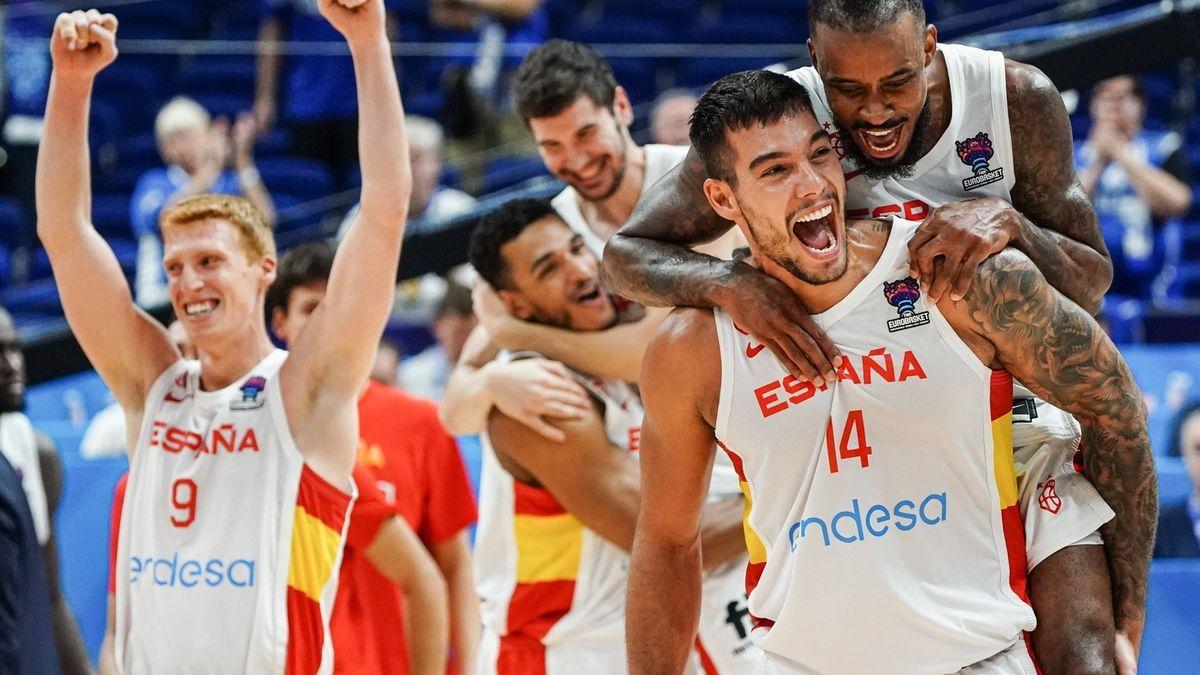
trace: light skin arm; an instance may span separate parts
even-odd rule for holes
[[[258,71],[256,81],[255,101],[253,114],[259,133],[263,133],[269,130],[275,121],[278,84],[281,68],[282,56],[276,50],[283,37],[283,26],[277,17],[268,17],[262,22],[258,37],[258,56],[257,61]]]
[[[430,544],[428,548],[446,583],[449,599],[451,648],[461,673],[472,670],[476,661],[481,629],[479,598],[475,590],[470,548],[467,532],[463,530],[451,537],[440,542]]]
[[[1009,249],[983,263],[969,297],[947,310],[947,319],[986,338],[995,348],[995,361],[1042,398],[1076,416],[1083,428],[1083,450],[1087,476],[1117,515],[1102,530],[1113,587],[1116,628],[1138,647],[1144,623],[1147,582],[1158,512],[1156,472],[1148,437],[1144,402],[1127,364],[1103,330],[1087,312],[1055,290],[1025,254]]]
[[[503,20],[510,21],[519,21],[523,20],[533,13],[542,4],[542,0],[457,0],[462,4],[468,7],[491,14]]]
[[[497,411],[489,417],[488,433],[494,447],[520,464],[572,514],[591,530],[626,551],[632,550],[641,499],[639,464],[629,452],[609,444],[599,412],[595,408],[583,419],[556,423],[567,434],[564,445],[550,441]],[[703,562],[704,568],[709,569],[725,564],[744,551],[744,547],[730,546],[730,541],[742,539],[741,508],[722,503],[705,508],[701,516],[709,521],[704,529],[708,536],[700,541],[708,553]],[[701,491],[706,493],[708,484],[705,480]]]
[[[483,431],[489,413],[494,407],[549,439],[560,442],[565,438],[562,431],[548,422],[547,418],[577,418],[585,413],[590,404],[584,391],[570,376],[562,364],[544,359],[530,359],[508,362],[494,360],[499,351],[483,327],[477,327],[469,337],[448,381],[444,398],[439,408],[439,418],[448,431],[454,435],[477,434]]]
[[[715,414],[715,398],[719,380],[719,357],[712,314],[702,310],[676,310],[664,323],[648,349],[642,380],[642,392],[646,413],[641,437],[642,509],[633,550],[628,590],[626,632],[629,671],[634,675],[678,673],[683,671],[696,634],[700,610],[701,584],[701,511],[713,462],[713,426],[706,418]],[[672,621],[661,621],[664,616],[674,617]]]
[[[115,657],[115,596],[110,593],[107,597],[107,608],[105,632],[98,657],[99,675],[119,675]]]
[[[249,115],[241,115],[234,125],[232,134],[233,148],[233,166],[237,172],[239,183],[245,197],[255,205],[263,215],[268,224],[274,225],[277,217],[273,202],[257,170],[253,156],[253,148],[257,132],[254,119]]]
[[[405,617],[405,629],[410,669],[415,675],[442,675],[446,669],[448,633],[448,611],[446,597],[446,583],[433,559],[406,523],[397,517],[392,517],[384,523],[364,553],[369,562],[403,592],[406,606]]]
[[[53,66],[45,117],[45,135],[39,150],[36,178],[38,235],[49,256],[67,321],[88,357],[121,405],[140,419],[145,393],[156,377],[181,357],[160,324],[133,305],[130,289],[115,255],[91,224],[90,207],[91,196],[87,134],[88,112],[95,75],[116,58],[116,18],[93,11],[58,15],[50,44]]]
[[[385,28],[383,0],[365,0],[351,10],[331,0],[320,0],[320,11],[348,41],[354,66],[360,114],[359,151],[363,177],[360,209],[334,259],[325,296],[300,335],[292,341],[290,354],[281,371],[286,413],[299,447],[319,474],[336,477],[348,475],[353,462],[357,421],[354,402],[372,367],[379,338],[390,313],[411,185],[411,174],[403,111]]]

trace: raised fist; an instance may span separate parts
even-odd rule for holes
[[[320,13],[351,43],[386,37],[384,0],[319,0]]]
[[[115,38],[119,21],[111,14],[103,14],[94,9],[85,11],[81,10],[59,14],[55,22],[50,42],[50,49],[54,71],[61,75],[92,77],[115,60],[117,53]]]

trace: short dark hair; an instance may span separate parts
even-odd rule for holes
[[[467,316],[473,315],[472,290],[466,286],[452,278],[447,278],[447,288],[433,308],[432,318],[437,319],[450,315]]]
[[[513,80],[512,91],[516,109],[524,121],[556,115],[569,106],[581,95],[585,95],[597,105],[612,109],[617,83],[610,65],[601,55],[589,46],[576,42],[559,39],[552,39],[529,53],[518,68]]]
[[[1175,457],[1182,456],[1184,438],[1183,437],[1184,428],[1191,417],[1200,414],[1200,399],[1189,403],[1179,410],[1172,422],[1172,430],[1170,438],[1170,445],[1164,454]]]
[[[730,165],[731,160],[727,132],[745,129],[755,125],[773,124],[785,116],[806,112],[811,114],[813,110],[810,98],[804,87],[787,76],[763,70],[741,71],[724,77],[711,86],[698,102],[691,118],[689,137],[693,146],[702,160],[709,176],[734,184],[735,174]]]
[[[333,245],[325,242],[309,242],[294,247],[283,253],[278,262],[276,279],[268,289],[266,299],[266,309],[268,316],[277,308],[287,313],[292,291],[296,288],[319,282],[326,283],[329,279],[336,250]]]
[[[515,199],[507,202],[484,216],[479,222],[470,239],[469,254],[470,263],[483,278],[496,289],[511,289],[511,281],[506,264],[501,253],[501,248],[521,234],[528,225],[556,212],[548,200],[534,199]]]
[[[921,0],[811,0],[808,4],[808,16],[810,31],[818,24],[823,24],[834,29],[859,33],[867,33],[884,26],[890,25],[906,14],[912,15],[919,25],[923,26],[925,22],[925,10]]]

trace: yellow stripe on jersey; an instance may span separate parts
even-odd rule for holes
[[[518,514],[514,516],[514,531],[517,548],[517,583],[523,583],[576,580],[581,558],[584,528],[581,522],[570,513],[555,515],[526,515]]]
[[[294,511],[294,518],[288,578],[288,585],[315,601],[320,603],[323,590],[331,575],[340,545],[340,534],[312,515],[301,506],[297,505]]]
[[[991,421],[992,430],[995,474],[998,490],[1000,504],[1001,509],[1016,505],[1018,496],[1012,441],[1012,414],[1010,412]]]
[[[740,488],[744,496],[743,527],[744,536],[749,556],[749,564],[766,563],[767,553],[764,545],[750,524],[750,516],[753,506],[753,501],[749,484],[744,481],[739,481]]]

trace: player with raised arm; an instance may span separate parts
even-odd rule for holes
[[[1112,272],[1093,209],[1075,174],[1069,120],[1055,86],[1035,67],[1005,59],[1002,54],[937,41],[937,32],[916,0],[827,0],[809,4],[811,66],[788,73],[810,92],[818,121],[829,134],[847,179],[846,213],[854,218],[896,215],[924,222],[909,244],[915,273],[932,299],[965,294],[980,261],[1010,245],[1026,253],[1052,285],[1089,312],[1096,312]],[[1115,618],[1087,614],[1093,607],[1062,579],[1086,574],[1112,585],[1117,639],[1123,671],[1131,674],[1144,621],[1145,587],[1135,581],[1145,577],[1153,522],[1120,484],[1124,476],[1144,480],[1147,467],[1126,465],[1107,448],[1084,445],[1087,462],[1077,462],[1078,423],[1018,385],[1014,402],[1014,444],[1017,454],[1019,491],[1040,626],[1074,626],[1077,636],[1062,655],[1064,665],[1096,660],[1097,631],[1108,631]],[[798,299],[777,281],[745,264],[700,257],[685,247],[720,234],[731,225],[709,207],[701,191],[706,171],[694,155],[655,187],[607,249],[607,280],[623,295],[648,304],[720,306],[781,359],[797,377],[825,379],[833,375],[834,350]],[[1118,515],[1104,527],[1101,552],[1098,513],[1086,507],[1098,491]]]
[[[116,58],[117,18],[91,9],[59,15],[50,44],[53,69],[37,172],[38,235],[48,252],[69,324],[91,361],[127,414],[131,467],[118,550],[115,657],[122,672],[330,672],[332,648],[325,634],[335,590],[342,538],[353,493],[350,475],[357,443],[355,401],[368,372],[390,308],[411,183],[401,103],[384,26],[383,0],[320,0],[320,11],[346,39],[353,59],[361,110],[362,208],[335,261],[326,300],[288,353],[272,348],[263,319],[264,295],[275,274],[274,243],[260,213],[242,198],[200,195],[181,202],[161,217],[170,299],[199,355],[199,361],[184,361],[162,327],[132,304],[130,290],[113,253],[91,224],[87,119],[95,75]]]
[[[756,643],[767,653],[762,672],[1035,673],[1035,659],[1021,637],[1037,623],[1026,593],[1026,559],[1012,448],[1012,378],[1019,378],[1045,399],[1079,417],[1086,445],[1103,447],[1136,470],[1117,479],[1131,501],[1153,518],[1158,500],[1141,396],[1121,355],[1089,314],[1053,288],[1024,253],[1009,248],[984,260],[964,297],[932,300],[911,273],[908,244],[919,230],[914,220],[846,220],[843,169],[804,89],[786,76],[755,70],[724,77],[701,99],[692,123],[692,142],[710,175],[703,190],[713,208],[744,231],[758,264],[808,308],[842,355],[833,380],[797,378],[724,310],[679,309],[664,322],[646,357],[642,384],[647,413],[642,435],[643,507],[633,552],[628,627],[631,673],[679,673],[693,633],[699,594],[697,524],[715,437],[737,465],[750,506],[745,522],[752,557],[747,577]],[[1086,574],[1069,580],[1075,593],[1107,611],[1108,590]],[[1037,652],[1057,653],[1075,636],[1059,626],[1042,634]],[[1110,642],[1104,663],[1075,664],[1069,672],[1115,672]]]

